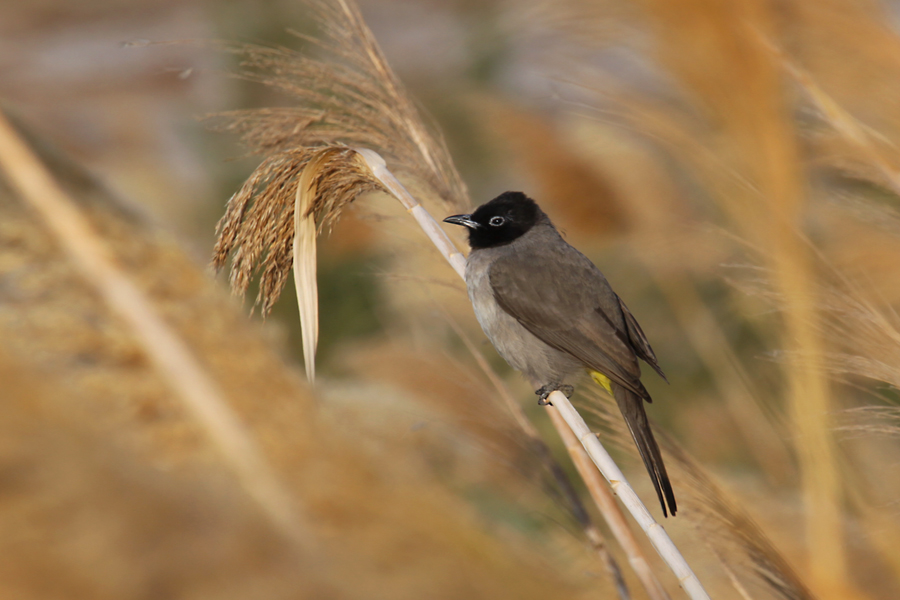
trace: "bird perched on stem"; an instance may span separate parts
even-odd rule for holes
[[[468,292],[480,325],[501,356],[531,381],[542,406],[554,390],[570,396],[578,376],[587,370],[594,380],[614,395],[656,489],[664,515],[677,513],[676,500],[657,444],[653,435],[642,403],[652,399],[640,380],[639,357],[665,379],[654,353],[636,319],[615,292],[599,269],[580,252],[567,243],[537,204],[521,192],[506,192],[478,208],[474,213],[450,216],[443,221],[467,227],[471,251],[467,259],[465,276]]]

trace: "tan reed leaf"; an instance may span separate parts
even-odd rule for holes
[[[297,297],[306,374],[309,382],[315,382],[315,355],[318,338],[318,299],[316,273],[316,227],[314,216],[309,212],[313,206],[318,190],[316,178],[322,166],[334,151],[330,149],[321,152],[306,165],[298,181],[294,211],[294,225],[293,262],[295,289]]]
[[[863,377],[888,384],[900,389],[900,320],[890,306],[883,306],[868,298],[860,285],[849,276],[830,265],[827,258],[821,256],[817,266],[821,272],[820,282],[815,291],[816,307],[822,317],[815,322],[822,335],[829,343],[829,351],[814,355],[798,351],[780,351],[771,355],[778,362],[795,364],[827,373],[836,378]],[[729,279],[732,285],[749,295],[763,300],[775,310],[782,310],[784,297],[773,285],[766,268],[746,268],[732,270],[738,275]],[[862,215],[889,231],[894,225],[891,213],[872,206],[868,215]],[[857,211],[867,211],[866,203],[854,203]]]
[[[821,334],[829,343],[830,351],[815,354],[793,351],[780,352],[773,357],[776,361],[817,371],[839,382],[856,384],[862,377],[898,388],[900,381],[900,321],[891,306],[869,299],[863,285],[829,264],[827,257],[819,255],[820,284],[816,290],[817,308],[821,316],[817,321]],[[864,474],[874,469],[872,465],[855,459],[851,453],[841,457],[846,461],[853,461],[853,468],[846,469],[847,501],[860,516],[859,520],[871,545],[895,572],[900,572],[900,561],[896,551],[897,525],[893,510],[887,511],[872,497],[891,497],[890,487],[882,474],[870,479]],[[857,437],[895,436],[900,429],[896,427],[896,408],[891,406],[869,406],[835,411],[833,431],[844,441]],[[766,301],[778,311],[783,305],[783,296],[773,287],[764,270],[761,277],[746,277],[735,283],[746,292]],[[895,214],[864,202],[853,202],[856,219],[864,220],[890,233],[895,227]]]

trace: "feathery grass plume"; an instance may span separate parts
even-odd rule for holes
[[[811,102],[819,111],[822,119],[832,127],[876,172],[870,178],[892,190],[894,194],[900,195],[900,170],[884,154],[895,155],[897,149],[887,138],[858,120],[825,91],[810,73],[806,71],[793,61],[771,40],[760,34],[760,43],[769,50],[787,72],[807,94]],[[855,169],[856,173],[867,174],[871,169]]]
[[[900,437],[900,407],[892,406],[863,406],[843,411],[844,421],[838,430],[855,435],[866,436],[870,434],[894,437]]]
[[[266,315],[280,296],[293,264],[294,235],[296,226],[294,215],[295,206],[300,195],[300,179],[308,165],[312,164],[315,174],[309,184],[322,191],[307,201],[307,213],[302,219],[315,219],[318,233],[332,226],[348,203],[361,194],[378,188],[377,182],[357,167],[353,150],[337,145],[301,148],[267,157],[229,202],[225,214],[217,226],[218,239],[214,250],[213,265],[218,270],[233,252],[230,281],[234,292],[244,295],[256,273],[260,274],[259,291],[256,303]]]
[[[890,306],[880,306],[870,299],[864,285],[860,285],[849,275],[835,267],[824,253],[819,255],[822,275],[816,292],[819,311],[823,317],[815,322],[823,334],[831,343],[831,351],[811,356],[802,352],[781,351],[772,355],[784,362],[801,363],[811,368],[830,373],[836,377],[859,376],[885,383],[900,390],[900,319]],[[733,267],[734,277],[728,278],[732,285],[749,295],[762,299],[775,310],[782,310],[785,296],[772,284],[771,273],[765,267]],[[890,210],[860,201],[852,202],[852,213],[884,223],[884,218],[897,217]]]
[[[454,207],[467,198],[467,188],[454,168],[443,138],[436,129],[426,127],[416,104],[388,64],[355,3],[350,0],[308,0],[313,21],[321,28],[321,39],[295,34],[322,52],[318,57],[285,48],[272,48],[245,45],[232,48],[243,58],[240,76],[279,90],[296,100],[298,105],[287,108],[245,110],[221,114],[229,123],[226,128],[240,133],[245,143],[256,152],[263,154],[337,142],[370,148],[385,156],[399,173],[420,179],[443,201]]]
[[[349,159],[353,152],[344,146],[369,147],[387,157],[399,172],[415,179],[450,207],[468,204],[467,189],[455,170],[441,135],[425,127],[416,105],[388,65],[354,3],[342,0],[334,2],[309,1],[315,22],[322,28],[322,38],[314,40],[297,34],[319,53],[315,56],[285,48],[239,45],[227,47],[242,59],[240,77],[277,89],[297,101],[292,107],[253,109],[220,113],[218,129],[237,133],[253,153],[264,157],[261,164],[230,201],[217,230],[218,236],[212,264],[218,270],[232,253],[231,284],[236,293],[244,294],[257,270],[261,273],[258,301],[264,314],[269,311],[284,287],[292,262],[295,202],[300,174],[314,156],[326,149],[333,149],[316,179],[319,196],[310,203],[309,214],[315,216],[319,233],[332,227],[344,209],[357,195],[378,188],[377,183]]]
[[[280,295],[293,265],[300,310],[304,357],[308,379],[315,379],[314,358],[318,329],[314,231],[330,230],[347,204],[361,194],[379,188],[378,183],[352,160],[353,152],[345,144],[366,146],[384,153],[404,172],[418,179],[450,205],[467,203],[467,191],[451,163],[443,140],[425,128],[414,103],[388,65],[353,2],[310,2],[316,22],[321,26],[323,39],[315,40],[301,36],[323,55],[315,57],[287,49],[245,45],[228,48],[242,58],[239,76],[285,92],[297,101],[297,106],[275,109],[257,109],[221,113],[220,130],[237,132],[253,153],[264,156],[263,162],[230,201],[217,229],[218,237],[212,263],[219,270],[233,253],[230,282],[235,292],[244,295],[256,273],[260,281],[256,303],[266,315]],[[296,214],[302,202],[306,214]]]
[[[843,433],[845,460],[854,467],[848,483],[848,498],[861,514],[861,520],[868,537],[897,575],[900,575],[900,553],[888,540],[900,537],[900,528],[893,505],[900,487],[900,481],[878,464],[893,464],[896,446],[883,441],[873,460],[862,448],[866,444],[876,444],[880,436],[897,436],[897,402],[890,399],[892,392],[900,388],[900,319],[893,305],[883,297],[879,288],[872,289],[865,281],[871,274],[851,274],[832,266],[829,280],[823,281],[819,295],[823,319],[821,325],[823,334],[832,340],[833,350],[811,365],[830,375],[839,383],[862,389],[881,401],[878,405],[866,406],[872,399],[853,398],[859,394],[848,393],[842,410],[837,413],[836,431]],[[857,201],[852,207],[855,213],[883,228],[893,229],[890,234],[896,238],[897,215],[895,210]],[[893,388],[883,395],[873,390],[871,382]],[[801,354],[785,358],[810,363],[810,358]],[[869,439],[853,439],[867,432]],[[897,249],[893,247],[891,257],[897,260]],[[870,380],[869,386],[861,378]]]
[[[682,80],[709,103],[714,118],[722,122],[729,138],[733,163],[752,185],[750,194],[737,190],[720,200],[734,221],[751,239],[768,249],[765,259],[772,267],[773,280],[785,298],[783,347],[811,355],[822,355],[826,350],[816,322],[816,275],[810,253],[798,226],[807,208],[804,195],[799,148],[787,110],[788,99],[781,87],[773,59],[753,36],[756,30],[770,30],[774,16],[762,1],[715,7],[693,2],[691,11],[682,11],[668,0],[651,1],[665,29],[666,45],[692,43],[692,53],[667,54],[665,59]],[[833,398],[828,380],[814,369],[795,364],[783,366],[807,517],[806,532],[815,587],[823,591],[842,589],[849,585],[841,512],[840,473],[829,417]],[[702,61],[699,52],[715,55],[716,59]]]
[[[822,380],[828,371],[890,377],[891,356],[896,354],[885,345],[883,317],[863,305],[846,284],[834,289],[821,277],[806,241],[791,243],[788,237],[773,239],[771,256],[765,258],[774,268],[768,272],[778,287],[777,305],[793,335],[786,338],[789,359],[779,363],[793,381],[793,416],[810,520],[807,526],[813,583],[821,593],[840,597],[848,592],[843,587],[848,580],[840,543],[848,531],[842,524],[841,505],[848,490],[856,487],[851,473],[840,473],[840,464],[847,459],[838,454],[829,422],[833,415]],[[818,65],[829,90],[813,73],[800,65],[816,64],[817,53],[838,54],[831,44],[853,31],[868,33],[852,40],[870,55],[879,53],[886,58],[884,71],[867,62],[855,64],[845,58],[840,68],[876,73],[883,82],[896,78],[897,36],[886,31],[873,7],[860,8],[864,3],[837,2],[810,5],[798,2],[790,31],[817,26],[814,34],[830,41],[820,46],[796,49],[795,58],[777,47],[773,39],[754,30],[775,64],[787,72],[805,93],[809,103],[818,117],[838,134],[829,147],[803,149],[820,161],[833,164],[835,154],[845,163],[833,171],[840,176],[867,180],[898,193],[897,146],[889,140],[892,132],[896,138],[896,104],[891,97],[881,108],[871,101],[858,118],[836,100],[841,86],[854,80],[847,77],[843,83]],[[831,350],[868,335],[868,343],[857,344],[856,356]],[[801,215],[822,215],[822,209],[812,204],[791,219],[799,224]],[[776,232],[783,210],[770,210],[776,225],[766,225]],[[790,41],[781,45],[793,48],[805,36],[792,34]],[[865,122],[880,122],[887,135],[878,132]],[[771,186],[762,199],[777,198],[777,188]],[[896,564],[896,549],[883,555],[887,561]],[[784,168],[771,168],[768,175],[774,184],[779,170]],[[867,95],[867,88],[856,82],[857,95]],[[880,327],[882,340],[877,341],[869,332]],[[880,47],[870,43],[873,35],[882,39]],[[796,135],[805,133],[800,124],[794,123]],[[740,107],[740,101],[733,101],[730,107]],[[769,94],[771,101],[777,101],[777,94]],[[853,97],[844,92],[844,102]],[[830,28],[837,36],[826,34]]]

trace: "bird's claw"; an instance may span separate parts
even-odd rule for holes
[[[547,384],[535,391],[535,394],[539,396],[538,405],[543,406],[553,405],[547,401],[548,396],[554,391],[556,390],[556,386],[552,384]]]
[[[541,388],[535,391],[535,394],[539,396],[538,404],[541,406],[553,405],[547,399],[551,393],[558,391],[562,392],[567,398],[570,398],[574,391],[574,387],[570,385],[562,385],[554,383],[542,386]]]

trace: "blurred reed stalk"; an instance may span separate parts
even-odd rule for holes
[[[827,352],[820,328],[816,296],[817,276],[802,229],[808,199],[802,176],[803,167],[781,75],[782,66],[773,59],[773,53],[760,42],[777,29],[778,16],[773,6],[763,1],[723,2],[644,0],[648,15],[655,20],[660,43],[659,58],[686,87],[704,101],[703,108],[724,137],[722,167],[730,160],[731,172],[707,173],[718,189],[714,197],[731,220],[760,249],[773,274],[773,284],[783,299],[781,345],[788,350],[808,357],[815,365]],[[807,364],[783,364],[794,447],[800,469],[800,483],[804,507],[807,560],[814,590],[824,597],[846,598],[852,587],[848,579],[842,513],[842,493],[837,452],[831,429],[832,392],[825,374]]]
[[[789,58],[770,37],[757,30],[758,43],[769,52],[775,61],[802,89],[825,121],[881,175],[875,179],[894,193],[900,195],[900,172],[882,155],[885,145],[896,155],[896,147],[877,133],[858,121],[825,91],[810,74]],[[841,535],[836,522],[840,519],[840,505],[835,497],[829,504],[815,496],[823,489],[833,489],[832,495],[836,497],[842,493],[842,485],[836,467],[818,473],[813,483],[807,484],[804,489],[807,503],[814,507],[817,515],[831,520],[834,531],[821,531],[816,534],[812,527],[808,528],[812,567],[815,577],[827,583],[834,582],[839,575],[846,577],[844,572],[830,572],[831,566],[847,560],[842,554],[843,544],[828,543],[831,535]],[[818,421],[820,428],[834,429],[833,420],[823,415],[801,430],[801,436],[812,439],[811,447],[806,449],[804,454],[807,461],[836,461],[834,440],[813,429]],[[843,290],[844,303],[850,304],[855,300],[852,285]],[[813,366],[816,360],[825,360],[829,353],[824,348],[809,357]],[[825,327],[817,320],[806,325],[817,330],[820,336]],[[817,292],[812,298],[818,305],[828,305]],[[895,552],[882,552],[888,560],[897,561]],[[871,316],[879,312],[869,306],[864,307]],[[878,545],[881,536],[875,532],[872,537]],[[795,419],[805,419],[807,415],[794,413]],[[870,526],[870,530],[882,530],[885,528]],[[818,544],[825,545],[823,549],[815,550]],[[818,563],[818,557],[828,560]],[[826,411],[829,406],[822,406],[822,412]],[[890,324],[883,328],[890,331]],[[880,315],[876,320],[884,322]],[[835,339],[846,339],[842,336]]]
[[[0,111],[0,167],[22,199],[38,214],[83,277],[105,301],[111,310],[130,326],[136,339],[149,359],[172,388],[187,410],[197,420],[250,496],[256,501],[277,530],[299,544],[306,545],[311,541],[301,517],[254,440],[228,405],[220,388],[201,365],[195,355],[162,318],[151,302],[117,264],[108,247],[76,204],[62,189],[13,127],[4,114]]]
[[[758,84],[765,87],[769,101],[761,107],[751,107],[748,126],[756,122],[756,129],[735,132],[745,139],[748,148],[757,147],[756,156],[748,166],[758,186],[764,209],[752,222],[754,237],[761,241],[773,270],[776,286],[783,296],[784,344],[789,350],[809,356],[811,363],[788,365],[785,370],[795,449],[800,465],[802,494],[806,512],[806,530],[810,572],[817,591],[842,597],[849,591],[847,573],[841,502],[842,490],[837,453],[833,434],[831,389],[825,373],[811,366],[825,357],[826,351],[819,321],[816,275],[809,246],[799,227],[805,211],[806,199],[799,175],[799,159],[795,141],[786,122],[786,106],[777,104],[784,99],[776,73],[767,55],[751,62],[757,70],[751,74]],[[746,41],[748,46],[757,45],[752,37]],[[747,49],[754,54],[761,54],[758,48]]]

